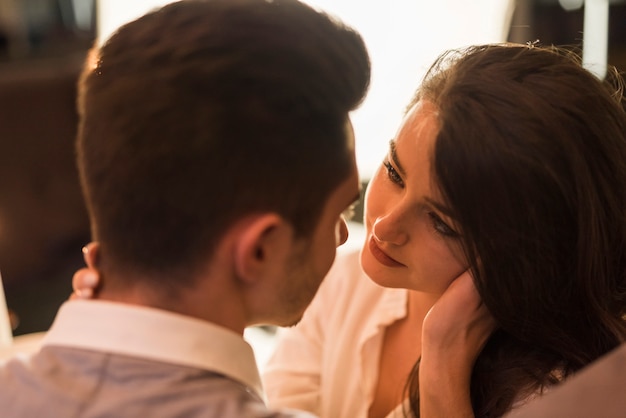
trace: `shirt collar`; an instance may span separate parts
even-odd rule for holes
[[[382,320],[386,326],[387,325],[397,320],[406,318],[408,314],[408,310],[409,290],[402,288],[384,288],[384,292],[381,300]]]
[[[101,351],[159,361],[209,370],[225,375],[242,383],[254,391],[260,398],[264,399],[260,377],[252,348],[240,335],[230,330],[203,320],[163,310],[141,306],[104,301],[88,300],[66,301],[61,307],[50,330],[44,338],[42,345],[57,345]]]
[[[363,331],[360,337],[360,343],[363,344],[371,338],[382,333],[388,327],[392,324],[407,317],[408,313],[408,302],[409,290],[402,288],[386,288],[372,282],[371,285],[379,288],[382,295],[375,305],[370,308],[374,310],[374,313],[366,316],[367,320],[363,325]],[[364,280],[372,280],[364,275]]]

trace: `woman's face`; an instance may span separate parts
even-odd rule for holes
[[[364,219],[367,231],[367,237],[361,255],[363,269],[374,282],[386,287],[405,288],[441,295],[451,282],[469,267],[464,258],[458,231],[441,200],[438,191],[431,178],[431,159],[438,130],[437,110],[431,102],[419,101],[408,113],[395,139],[391,141],[388,154],[370,182],[366,193]]]

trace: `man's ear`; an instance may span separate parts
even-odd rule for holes
[[[256,216],[245,224],[239,232],[235,246],[235,267],[238,277],[247,284],[256,282],[268,274],[272,274],[278,268],[282,268],[292,244],[293,230],[290,224],[277,214],[269,213]]]
[[[98,242],[90,242],[82,248],[83,256],[84,260],[86,264],[89,269],[96,270],[98,262],[98,257],[100,246]]]

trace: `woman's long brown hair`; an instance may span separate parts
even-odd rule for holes
[[[480,295],[499,325],[476,361],[471,381],[471,398],[476,417],[500,417],[520,401],[566,378],[626,340],[626,114],[623,107],[622,80],[615,70],[604,83],[583,69],[576,54],[566,49],[511,44],[477,46],[443,55],[430,70],[414,100],[429,100],[439,108],[440,128],[433,157],[433,178],[462,229],[462,242]],[[419,417],[418,362],[407,383],[411,412]]]

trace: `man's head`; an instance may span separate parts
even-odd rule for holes
[[[192,275],[200,269],[228,229],[243,219],[272,212],[291,224],[297,237],[312,238],[329,197],[354,171],[354,149],[347,135],[348,113],[362,101],[370,79],[369,59],[363,41],[356,32],[294,0],[187,0],[167,6],[120,28],[98,52],[96,65],[85,69],[80,85],[79,108],[81,119],[78,141],[78,162],[93,229],[109,268],[162,279],[166,288],[175,285],[168,280]]]

